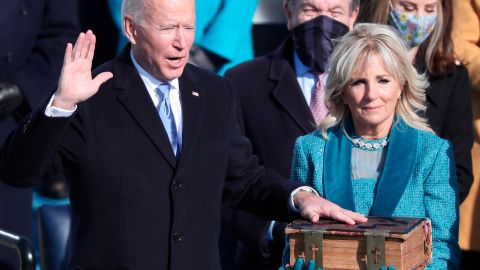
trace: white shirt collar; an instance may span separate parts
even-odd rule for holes
[[[130,56],[133,63],[138,72],[142,79],[146,87],[149,92],[155,92],[155,89],[160,85],[165,82],[160,81],[150,74],[139,65],[137,61],[136,61],[132,51],[130,51]],[[179,82],[178,77],[170,81],[166,81],[171,85],[171,91],[174,90],[178,91],[179,89]]]

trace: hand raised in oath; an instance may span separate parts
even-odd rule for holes
[[[63,65],[60,77],[57,91],[56,91],[52,106],[71,110],[79,103],[88,99],[97,92],[101,84],[113,77],[112,72],[102,72],[93,79],[91,70],[95,47],[96,38],[92,31],[89,30],[85,33],[80,33],[74,46],[72,44],[68,43],[66,48]]]

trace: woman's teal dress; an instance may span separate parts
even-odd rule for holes
[[[366,150],[356,149],[343,130],[337,127],[329,130],[328,141],[324,139],[319,131],[298,138],[295,147],[292,168],[292,180],[312,185],[320,195],[344,208],[367,215],[382,216],[427,217],[432,220],[433,252],[432,264],[426,269],[458,269],[460,261],[460,252],[458,244],[458,204],[455,168],[452,149],[450,143],[429,132],[421,131],[409,127],[399,119],[390,132],[388,145],[376,157]],[[368,172],[369,167],[379,169]],[[368,166],[369,162],[373,162],[375,166]]]

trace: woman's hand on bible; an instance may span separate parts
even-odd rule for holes
[[[315,268],[315,264],[316,264],[314,260],[310,260],[305,269],[304,266],[304,261],[302,258],[298,258],[300,259],[297,259],[293,267],[291,269],[289,265],[288,265],[285,267],[283,266],[278,269],[280,270],[284,270],[288,269],[293,270],[322,270],[322,268]]]

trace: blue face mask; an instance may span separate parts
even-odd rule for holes
[[[294,48],[303,64],[320,73],[325,72],[328,60],[334,48],[334,44],[332,40],[340,38],[347,33],[349,29],[348,26],[327,16],[321,15],[311,20],[299,25],[292,29]]]
[[[412,48],[417,46],[424,42],[434,30],[437,16],[435,15],[423,16],[419,16],[415,15],[405,12],[399,10],[392,7],[391,6],[389,14],[389,25],[397,29],[399,33],[401,38]]]

